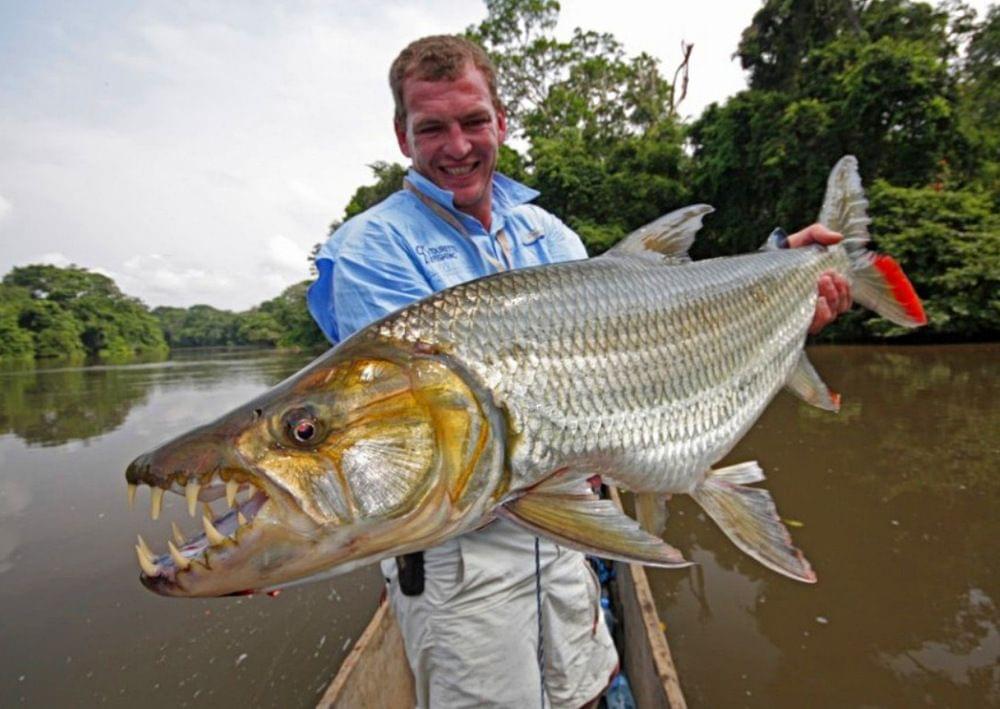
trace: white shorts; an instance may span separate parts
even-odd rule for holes
[[[403,634],[408,660],[415,678],[417,706],[423,709],[453,709],[461,707],[541,707],[541,684],[537,656],[539,634],[536,594],[534,536],[511,523],[500,520],[480,530],[455,538],[424,552],[425,590],[420,596],[404,596],[399,589],[395,559],[382,561],[382,569],[389,582],[389,598]],[[619,661],[601,613],[599,582],[582,554],[542,539],[540,543],[545,700],[546,707],[576,708],[595,698],[607,685]]]

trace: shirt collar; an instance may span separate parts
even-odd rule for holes
[[[517,206],[529,202],[539,196],[539,192],[498,172],[494,172],[492,183],[492,207],[494,212],[502,214]],[[407,179],[421,192],[448,210],[455,213],[460,213],[454,206],[453,200],[454,196],[452,192],[441,188],[412,168],[407,172]]]

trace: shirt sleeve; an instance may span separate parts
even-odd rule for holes
[[[409,251],[387,227],[376,222],[357,224],[348,222],[335,233],[317,257],[319,276],[309,290],[308,303],[311,314],[331,342],[336,343],[378,319],[433,292],[433,288],[415,263]]]

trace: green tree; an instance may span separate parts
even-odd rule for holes
[[[273,319],[274,323],[280,323],[280,334],[275,343],[281,347],[304,349],[315,349],[325,347],[329,344],[322,332],[313,320],[306,305],[306,294],[311,281],[304,281],[288,287],[277,297],[263,303],[258,307],[261,313]]]
[[[30,303],[30,293],[24,288],[0,283],[0,364],[30,361],[34,359],[34,342],[31,331],[20,325],[20,314]]]
[[[228,346],[241,344],[238,335],[239,327],[238,316],[231,311],[218,309],[204,304],[198,304],[185,309],[162,307],[154,309],[153,314],[159,321],[172,347],[197,347]]]
[[[345,209],[344,220],[348,219],[368,209],[402,188],[403,182],[406,172],[406,168],[395,162],[377,161],[369,166],[377,180],[374,184],[361,186],[355,192]],[[339,223],[335,223],[330,232],[332,232]]]
[[[526,156],[509,149],[501,158],[501,169],[542,192],[536,203],[554,212],[580,233],[592,254],[602,252],[630,230],[681,204],[688,196],[680,177],[683,165],[682,134],[672,114],[671,85],[661,76],[657,62],[646,54],[628,58],[621,44],[610,34],[576,29],[570,41],[558,41],[553,34],[559,12],[559,3],[545,0],[487,0],[487,18],[465,34],[483,45],[497,66],[498,82],[513,133],[528,143]]]
[[[994,209],[1000,210],[1000,103],[1000,5],[992,5],[988,11],[985,20],[974,29],[962,70],[962,105],[961,118],[963,129],[970,143],[971,153],[982,157],[974,166],[976,183],[994,194]]]
[[[774,225],[799,226],[815,218],[827,170],[841,154],[855,153],[868,183],[880,177],[900,186],[919,187],[936,184],[942,187],[960,179],[969,149],[958,116],[958,87],[954,63],[959,46],[969,27],[964,9],[951,16],[924,3],[895,0],[807,2],[768,0],[744,34],[740,52],[744,65],[751,70],[751,87],[721,106],[711,105],[690,129],[694,155],[691,178],[695,194],[719,208],[709,223],[708,242],[700,247],[711,252],[733,253],[754,247]]]
[[[62,357],[76,359],[86,356],[96,356],[106,359],[126,359],[138,354],[166,351],[166,344],[157,322],[141,302],[123,294],[109,277],[74,266],[63,268],[47,265],[31,265],[14,269],[4,277],[3,301],[9,313],[15,313],[18,329],[31,333],[34,355],[39,358]]]

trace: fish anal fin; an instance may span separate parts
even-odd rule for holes
[[[840,405],[840,395],[830,389],[822,380],[809,360],[805,352],[802,352],[796,366],[791,373],[786,383],[786,387],[805,402],[822,409],[835,412],[839,411]]]
[[[704,204],[695,204],[675,210],[637,229],[626,236],[611,249],[605,253],[609,256],[639,256],[656,258],[667,263],[682,264],[691,261],[688,252],[694,241],[696,232],[701,228],[704,216],[715,210],[711,206]]]
[[[682,567],[690,565],[678,551],[657,537],[642,530],[636,521],[626,515],[610,500],[600,498],[590,492],[551,492],[539,486],[500,506],[497,513],[538,535],[551,539],[565,546],[606,558],[662,567]]]
[[[732,481],[756,481],[763,478],[762,472],[757,477],[749,475],[750,469],[741,465],[710,472],[692,494],[696,501],[738,548],[771,569],[798,581],[815,583],[816,575],[800,550],[793,545],[790,534],[780,520],[770,494],[764,489],[748,487]],[[752,464],[759,473],[760,468]]]

